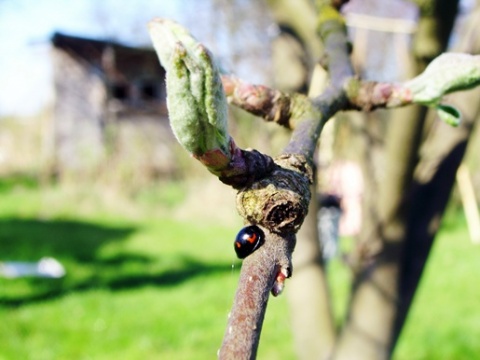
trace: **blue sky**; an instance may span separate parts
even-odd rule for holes
[[[71,34],[97,38],[112,38],[127,43],[149,43],[145,25],[148,20],[156,16],[173,18],[181,22],[181,11],[179,7],[182,1],[164,0],[141,0],[131,1],[109,0],[0,0],[0,115],[30,115],[36,112],[52,99],[53,94],[51,86],[51,71],[49,57],[49,39],[54,31],[60,31]]]

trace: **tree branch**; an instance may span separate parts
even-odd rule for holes
[[[155,19],[148,25],[156,51],[166,71],[169,115],[172,128],[179,143],[223,182],[240,190],[237,196],[237,208],[246,223],[259,225],[265,233],[265,243],[244,260],[238,288],[219,357],[223,359],[249,359],[255,357],[269,292],[276,296],[283,290],[284,280],[292,274],[291,255],[295,246],[295,235],[307,214],[311,193],[313,154],[321,131],[326,121],[338,111],[355,108],[365,109],[378,107],[399,106],[414,102],[431,105],[455,118],[439,101],[445,93],[480,84],[479,59],[468,58],[468,71],[461,71],[453,77],[441,76],[446,61],[439,61],[433,69],[427,69],[423,75],[401,85],[365,83],[355,78],[349,58],[349,47],[344,22],[336,7],[321,4],[318,31],[324,42],[328,60],[331,82],[322,95],[313,99],[297,94],[289,95],[261,86],[248,85],[232,77],[224,77],[222,86],[218,70],[210,53],[183,28],[172,21]],[[291,140],[281,155],[274,160],[254,150],[250,151],[238,148],[227,130],[226,92],[233,103],[248,111],[293,129]],[[440,77],[436,84],[441,90],[432,92],[428,83]]]
[[[281,236],[270,232],[267,228],[263,228],[266,235],[265,244],[243,261],[239,282],[232,310],[229,315],[228,323],[221,348],[218,354],[219,359],[227,360],[248,359],[255,359],[270,290],[276,295],[282,290],[284,279],[291,275],[291,254],[295,245],[295,235]]]
[[[246,84],[238,80],[232,81],[230,77],[224,76],[221,81],[229,87],[229,97],[233,104],[249,112],[262,117],[268,121],[272,118],[271,113],[264,109],[273,109],[275,121],[291,129],[296,129],[307,116],[328,118],[338,111],[345,110],[354,110],[369,111],[380,108],[395,108],[413,104],[420,104],[432,107],[436,109],[441,119],[451,125],[458,125],[461,115],[455,108],[441,102],[444,96],[453,92],[469,89],[480,85],[480,55],[471,55],[460,53],[445,53],[435,59],[425,70],[422,74],[408,81],[401,83],[392,83],[369,81],[364,81],[349,74],[348,65],[341,67],[330,67],[330,72],[335,72],[341,81],[336,80],[337,86],[330,85],[319,97],[311,99],[299,94],[290,95],[262,86]],[[261,102],[254,101],[257,94],[262,98]]]

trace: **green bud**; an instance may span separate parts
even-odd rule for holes
[[[224,161],[216,166],[222,166],[229,162],[230,156],[229,145],[231,140],[227,130],[227,103],[220,78],[218,69],[208,50],[194,39],[185,28],[170,20],[155,19],[149,23],[149,31],[156,51],[161,63],[166,70],[167,104],[171,126],[175,135],[184,148],[196,157],[201,157],[207,153],[213,152],[225,155]]]

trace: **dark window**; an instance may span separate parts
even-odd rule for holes
[[[129,90],[127,85],[123,84],[116,84],[111,87],[111,94],[114,99],[123,100],[127,100],[129,96]]]
[[[145,83],[141,85],[141,98],[144,100],[153,100],[158,99],[159,95],[157,86],[153,83]]]

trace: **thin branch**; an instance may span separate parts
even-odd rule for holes
[[[242,267],[239,285],[223,342],[219,355],[219,359],[255,359],[262,323],[266,308],[269,290],[272,289],[272,279],[279,279],[273,286],[273,289],[283,288],[283,280],[291,274],[291,257],[295,244],[295,233],[301,225],[308,209],[312,171],[313,155],[319,136],[325,122],[346,103],[346,97],[342,95],[344,91],[332,86],[315,102],[302,100],[300,109],[295,109],[289,106],[291,120],[291,124],[295,124],[291,139],[284,151],[282,157],[276,160],[281,169],[279,174],[274,172],[248,189],[242,190],[237,197],[237,207],[241,215],[250,222],[263,224],[269,231],[265,245],[246,259]],[[325,38],[331,49],[345,49],[346,36],[329,36],[338,31],[345,32],[344,26],[333,26]],[[274,91],[267,91],[262,87],[261,92],[274,103],[283,97]],[[350,73],[352,66],[345,62],[346,68],[334,66],[335,71],[346,75]],[[245,103],[250,111],[252,103],[247,96],[243,96]],[[265,109],[263,101],[258,101],[259,109]],[[252,93],[258,92],[258,88],[250,87]],[[288,259],[288,263],[281,264],[281,259]],[[272,207],[276,211],[268,211]],[[262,112],[269,115],[270,111]],[[329,20],[329,27],[333,23]],[[259,273],[263,279],[259,280]],[[272,235],[279,234],[278,238]]]
[[[229,102],[234,105],[243,109],[270,122],[275,122],[289,129],[294,128],[290,121],[291,117],[291,108],[296,108],[294,97],[299,95],[291,95],[268,87],[263,85],[253,85],[245,82],[235,76],[223,75],[222,80],[225,93]]]
[[[279,117],[278,122],[283,124],[288,123],[288,128],[295,129],[299,126],[305,127],[304,120],[309,117],[316,118],[320,115],[325,121],[337,111],[348,110],[369,111],[380,108],[392,108],[401,107],[412,104],[420,104],[433,107],[438,111],[441,119],[452,125],[457,125],[461,115],[449,105],[443,103],[443,97],[450,93],[475,87],[480,84],[480,55],[471,55],[459,53],[445,53],[435,59],[419,76],[402,83],[395,83],[368,81],[361,80],[352,75],[347,62],[342,66],[338,66],[342,61],[331,61],[335,66],[329,65],[330,73],[334,72],[342,80],[333,81],[319,97],[310,99],[302,95],[290,95],[262,86],[262,97],[261,108],[257,107],[259,103],[252,100],[258,87],[240,82],[230,82],[228,78],[224,77],[223,82],[229,82],[229,94],[236,94],[235,84],[240,84],[242,91],[242,97],[235,97],[234,105],[259,116],[267,116],[262,109],[275,109],[275,113],[290,116],[290,120]],[[318,128],[320,124],[313,124],[311,128]],[[338,50],[339,46],[332,45],[330,47]],[[341,36],[336,41],[346,41]],[[333,42],[335,36],[328,35]],[[289,102],[281,100],[286,98],[290,98]],[[318,119],[309,121],[318,122]]]
[[[243,261],[239,282],[233,305],[229,317],[221,349],[218,354],[218,358],[224,360],[252,359],[256,357],[263,321],[271,288],[275,296],[283,288],[283,280],[291,274],[291,254],[296,241],[294,235],[284,237],[272,233],[264,227],[266,236],[265,244]]]

